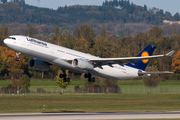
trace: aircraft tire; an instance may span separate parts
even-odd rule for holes
[[[63,74],[59,74],[61,75],[58,77],[63,78],[64,77]]]
[[[94,82],[95,82],[95,78],[91,78],[91,81]]]
[[[65,78],[64,77],[63,82],[67,82],[67,79]]]
[[[88,82],[92,82],[91,78],[88,78]]]
[[[66,78],[66,82],[70,82],[70,78]]]
[[[85,73],[84,78],[88,78],[88,74],[86,74]]]

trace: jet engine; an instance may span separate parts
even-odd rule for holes
[[[50,68],[48,63],[45,62],[37,59],[31,59],[29,62],[29,67],[36,70],[45,71],[49,71]]]
[[[72,65],[75,67],[82,68],[80,69],[87,70],[93,70],[94,66],[89,62],[86,60],[80,58],[76,58],[78,59],[74,59],[72,62]]]

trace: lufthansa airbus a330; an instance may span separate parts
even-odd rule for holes
[[[175,52],[173,51],[163,55],[152,55],[156,47],[149,45],[136,57],[113,58],[102,58],[70,49],[60,46],[56,45],[26,36],[17,35],[13,35],[4,40],[4,43],[11,49],[15,51],[17,56],[16,60],[20,60],[19,55],[22,54],[28,56],[33,57],[33,59],[29,61],[29,66],[34,69],[44,71],[49,71],[50,67],[48,66],[53,65],[55,65],[59,67],[64,70],[69,70],[73,72],[80,73],[85,73],[84,77],[87,78],[89,82],[94,82],[96,78],[92,78],[92,74],[102,77],[112,79],[130,79],[150,76],[150,74],[156,74],[173,73],[168,71],[160,72],[145,72],[146,67],[149,61],[149,59],[170,56]],[[65,71],[64,73],[59,76],[63,78],[64,82],[68,82],[70,79],[66,77]]]

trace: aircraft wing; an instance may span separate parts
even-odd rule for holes
[[[132,64],[139,61],[140,60],[150,59],[163,57],[170,56],[174,53],[174,50],[166,54],[162,55],[147,56],[145,57],[131,57],[117,58],[108,58],[94,59],[92,59],[88,60],[92,62],[96,65],[106,65],[110,64],[108,65],[113,64],[118,64],[122,65],[126,63],[132,63]]]

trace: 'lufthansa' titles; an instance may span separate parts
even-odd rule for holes
[[[26,37],[27,41],[31,42],[30,43],[38,45],[47,47],[47,43],[34,39]]]

